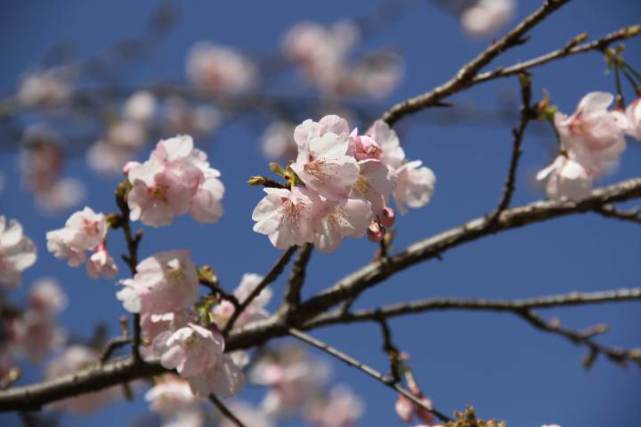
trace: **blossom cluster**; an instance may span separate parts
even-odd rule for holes
[[[298,151],[296,161],[288,166],[302,185],[295,185],[290,188],[265,188],[266,195],[253,210],[254,231],[268,236],[272,244],[280,249],[311,242],[322,251],[330,252],[336,249],[345,236],[362,237],[367,233],[372,240],[381,240],[386,229],[393,224],[395,213],[387,204],[392,196],[399,211],[405,214],[407,207],[416,208],[426,205],[430,200],[434,191],[435,179],[433,172],[419,161],[407,161],[397,135],[385,122],[378,121],[363,135],[359,135],[357,129],[351,130],[347,121],[337,116],[324,116],[318,123],[308,119],[294,129],[294,137]]]
[[[36,260],[36,248],[32,240],[25,236],[21,224],[15,220],[7,220],[4,216],[0,216],[0,286],[6,287],[12,289],[18,286],[21,280],[21,276],[23,271],[34,264]]]
[[[387,96],[397,85],[402,75],[402,65],[400,59],[391,53],[379,52],[363,58],[355,64],[349,63],[349,55],[355,47],[361,36],[359,27],[352,21],[342,20],[328,27],[312,22],[302,22],[297,24],[286,33],[282,42],[282,49],[287,58],[299,66],[306,78],[322,92],[330,94],[363,95],[379,98]]]
[[[118,269],[112,257],[107,251],[106,240],[109,225],[104,214],[94,212],[90,207],[86,207],[81,211],[76,212],[69,217],[63,228],[47,232],[47,248],[56,258],[66,259],[70,267],[76,267],[86,262],[86,270],[92,278],[104,277],[112,277],[117,274]],[[92,252],[88,259],[86,251]]]
[[[198,298],[198,273],[186,250],[177,250],[158,253],[141,261],[137,266],[134,277],[120,282],[123,287],[116,295],[126,309],[131,312],[140,314],[143,339],[148,344],[141,349],[146,358],[159,358],[161,364],[168,369],[175,369],[189,384],[194,394],[205,397],[212,393],[221,396],[229,396],[236,393],[243,386],[244,380],[242,372],[229,355],[225,354],[224,338],[215,325],[202,326],[191,308]]]
[[[152,152],[149,159],[143,163],[135,162],[128,162],[124,170],[131,187],[127,197],[131,220],[141,220],[144,224],[155,227],[169,225],[174,217],[188,213],[201,223],[216,223],[223,213],[221,202],[225,188],[219,178],[221,173],[210,166],[206,153],[194,147],[192,137],[185,135],[160,141]]]
[[[546,183],[546,191],[551,198],[560,199],[580,200],[590,194],[593,182],[616,167],[619,159],[626,147],[626,134],[641,140],[641,111],[639,99],[629,105],[625,112],[620,110],[608,110],[614,99],[613,95],[603,92],[590,92],[580,101],[574,114],[568,116],[560,112],[554,113],[554,123],[560,139],[561,151],[552,164],[538,172],[537,179]]]

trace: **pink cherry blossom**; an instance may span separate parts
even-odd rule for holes
[[[424,206],[431,200],[434,191],[435,181],[435,176],[432,170],[422,165],[421,160],[407,162],[394,171],[395,182],[394,197],[396,205],[401,213],[407,213],[407,207],[416,208]]]
[[[397,87],[403,76],[403,62],[400,56],[384,52],[369,55],[355,65],[346,75],[340,85],[341,92],[346,94],[363,95],[376,99],[381,99],[386,97]]]
[[[33,283],[29,293],[28,300],[30,308],[42,313],[55,314],[59,313],[65,309],[68,303],[68,299],[58,281],[50,278],[42,278]]]
[[[324,196],[333,199],[339,199],[348,196],[350,187],[358,180],[359,168],[355,158],[348,155],[349,139],[343,134],[335,134],[331,128],[324,132],[322,119],[317,126],[309,126],[315,123],[304,122],[301,126],[306,130],[296,128],[295,138],[299,148],[297,160],[290,166],[305,184],[305,185]],[[299,138],[305,133],[306,138]]]
[[[107,232],[108,227],[105,217],[102,213],[96,213],[90,207],[85,207],[82,211],[78,211],[71,215],[63,228],[47,232],[47,248],[56,258],[63,259],[67,259],[69,265],[73,267],[77,266],[84,262],[86,258],[85,251],[93,251],[104,242]]]
[[[135,150],[128,147],[117,146],[104,140],[99,140],[90,146],[87,150],[85,155],[87,163],[91,169],[101,174],[108,175],[115,175],[121,173],[124,165],[129,161],[135,157]]]
[[[246,57],[234,49],[205,42],[200,42],[193,46],[189,54],[187,65],[187,73],[190,79],[196,87],[214,96],[236,95],[247,91],[254,86],[257,74],[254,64]]]
[[[278,248],[285,249],[293,245],[300,245],[313,240],[313,229],[312,218],[319,197],[302,187],[295,187],[290,190],[285,189],[265,188],[264,192],[268,194],[258,203],[252,214],[252,218],[255,222],[253,230],[258,233],[267,235],[274,246]]]
[[[243,372],[236,364],[231,356],[223,353],[218,359],[216,364],[209,367],[202,374],[185,378],[189,383],[193,393],[198,396],[206,397],[213,393],[217,396],[225,398],[237,394],[243,387],[245,383],[245,378]]]
[[[211,168],[204,152],[193,147],[193,140],[188,136],[176,136],[178,137],[160,141],[151,155],[149,160],[143,163],[131,162],[127,164],[126,173],[132,186],[127,198],[131,213],[131,220],[140,220],[145,224],[157,227],[169,224],[175,216],[190,212],[197,221],[211,223],[217,221],[223,213],[220,201],[224,193],[224,187],[218,178],[221,174],[215,169]]]
[[[132,279],[126,279],[119,282],[125,287],[117,293],[117,298],[122,301],[125,309],[134,313],[140,313],[161,314],[178,311],[186,308],[195,302],[198,294],[198,278],[196,268],[189,257],[189,253],[185,250],[178,250],[158,253],[141,261],[136,268],[136,273]]]
[[[61,68],[55,68],[51,69],[34,72],[26,76],[21,83],[17,95],[17,100],[23,105],[28,107],[43,106],[58,106],[67,102],[71,96],[72,90],[69,80],[68,72]]]
[[[156,380],[156,384],[145,394],[145,400],[150,402],[151,410],[159,414],[164,417],[172,417],[177,413],[195,408],[200,400],[193,394],[189,385],[186,381],[174,375],[168,374]]]
[[[283,121],[277,121],[268,126],[263,133],[262,138],[262,150],[263,154],[267,159],[274,160],[281,158],[285,160],[291,160],[295,159],[297,151],[297,145],[293,138],[294,127],[291,123]]]
[[[611,94],[603,92],[590,92],[580,102],[575,113],[569,117],[561,113],[556,113],[554,121],[560,135],[562,147],[570,153],[571,158],[582,165],[590,176],[594,179],[616,166],[619,157],[626,148],[624,131],[627,125],[625,115],[620,112],[606,110],[615,98]]]
[[[364,236],[367,230],[372,213],[370,204],[363,199],[346,199],[338,202],[334,201],[326,201],[318,204],[318,210],[316,214],[314,230],[314,243],[317,248],[325,252],[330,252],[335,250],[340,244],[343,238],[348,236],[357,238]]]
[[[474,5],[464,10],[461,16],[461,23],[464,29],[470,36],[481,37],[489,36],[497,32],[515,13],[516,5],[514,0],[478,0]]]
[[[11,289],[16,287],[20,284],[22,272],[26,269],[34,264],[36,260],[36,248],[32,240],[25,236],[21,225],[18,221],[14,220],[7,221],[4,216],[0,216],[0,285],[4,286]]]
[[[122,114],[125,119],[143,124],[147,124],[152,118],[157,108],[157,104],[156,97],[150,92],[144,90],[140,90],[133,93],[124,103]]]
[[[266,318],[268,313],[265,309],[271,298],[273,292],[268,288],[264,288],[252,301],[241,314],[235,322],[234,327],[241,327],[246,324],[254,321]],[[264,277],[252,273],[248,273],[243,275],[240,283],[234,291],[234,296],[241,302],[246,300],[254,289],[261,283]],[[234,312],[234,307],[228,300],[224,300],[212,308],[212,315],[215,322],[220,329],[224,328]]]
[[[536,177],[538,181],[546,181],[546,191],[549,197],[553,199],[567,199],[577,201],[589,195],[591,191],[592,184],[592,180],[587,171],[580,163],[563,155],[558,155],[552,164],[538,172]]]
[[[401,420],[407,423],[411,423],[415,418],[428,424],[426,425],[437,427],[433,425],[434,417],[431,413],[415,403],[403,395],[400,394],[395,404],[395,411]],[[415,390],[415,394],[419,400],[425,404],[428,408],[432,408],[432,402],[421,394],[420,391]]]
[[[341,385],[332,387],[327,396],[312,402],[305,411],[305,416],[319,427],[349,427],[354,425],[364,412],[365,406],[363,401],[348,388]]]
[[[171,97],[165,102],[163,112],[163,123],[166,125],[166,134],[182,134],[205,135],[210,133],[216,129],[220,124],[222,119],[220,111],[211,105],[199,105],[193,106],[183,99],[178,97]]]
[[[99,363],[100,356],[96,351],[88,347],[80,345],[74,345],[69,347],[55,359],[51,361],[46,370],[46,378],[52,380],[66,376]],[[86,414],[95,410],[111,401],[116,399],[120,394],[119,387],[111,387],[100,391],[82,394],[75,397],[65,399],[48,405],[47,408],[55,410],[68,411],[73,413]]]
[[[64,331],[58,326],[52,313],[45,312],[32,309],[27,309],[20,317],[13,321],[12,327],[13,339],[14,345],[18,352],[27,356],[34,362],[41,362],[50,351],[59,347],[64,343],[66,337]]]
[[[90,257],[86,264],[87,270],[90,277],[94,278],[105,277],[109,278],[113,277],[118,273],[118,269],[112,257],[108,252],[105,244],[103,242]]]
[[[379,216],[386,205],[387,201],[395,186],[394,176],[389,167],[379,160],[370,159],[359,161],[359,175],[351,190],[351,197],[363,199],[370,202],[372,213]]]
[[[154,340],[154,346],[156,353],[160,355],[160,362],[166,369],[176,369],[178,373],[185,378],[201,375],[209,368],[215,366],[224,351],[224,340],[220,332],[215,332],[193,323],[189,324],[175,331],[161,334]]]
[[[629,124],[629,128],[627,129],[627,133],[638,140],[641,140],[641,98],[636,98],[626,109],[626,114]]]
[[[382,153],[380,160],[393,170],[397,169],[404,163],[406,158],[404,150],[400,147],[400,141],[396,132],[387,125],[387,123],[381,120],[377,120],[367,132],[368,137],[369,136],[381,147]]]

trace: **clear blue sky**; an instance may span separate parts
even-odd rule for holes
[[[586,352],[553,335],[543,334],[510,315],[451,312],[403,318],[392,322],[397,344],[410,354],[419,381],[440,410],[448,412],[472,403],[482,416],[506,419],[511,427],[527,427],[556,422],[564,427],[633,426],[641,417],[638,395],[641,390],[641,371],[632,366],[625,370],[600,359],[589,373],[579,363]],[[443,262],[429,262],[402,273],[365,295],[357,305],[363,307],[429,296],[523,297],[570,291],[639,286],[640,228],[585,214],[513,231],[466,245],[445,254]],[[497,202],[511,151],[509,126],[463,124],[446,127],[434,125],[426,112],[402,121],[403,142],[410,159],[421,159],[437,173],[437,190],[433,203],[398,220],[397,248],[487,212]],[[252,232],[251,211],[262,193],[245,185],[246,177],[268,171],[258,147],[258,132],[246,126],[229,126],[207,148],[213,166],[221,170],[226,189],[224,218],[217,226],[199,226],[190,218],[179,219],[173,227],[147,231],[141,247],[143,257],[160,250],[190,248],[197,263],[213,264],[226,287],[233,288],[244,272],[265,273],[278,254],[265,237]],[[179,1],[180,21],[158,50],[146,60],[123,67],[121,78],[132,84],[184,79],[184,55],[194,41],[211,40],[258,53],[274,52],[285,29],[304,18],[327,23],[343,17],[358,17],[368,14],[377,2],[328,0],[321,2],[282,1],[256,2],[241,0],[233,2]],[[156,1],[61,0],[44,2],[2,1],[0,90],[9,92],[25,71],[39,62],[52,43],[70,40],[83,58],[98,55],[118,40],[140,34]],[[73,336],[90,336],[95,320],[108,322],[114,333],[121,310],[112,281],[89,281],[83,269],[71,269],[46,252],[45,231],[62,226],[68,213],[51,217],[37,215],[31,198],[19,189],[15,151],[0,151],[0,169],[8,175],[8,189],[0,197],[0,214],[19,219],[40,250],[38,263],[24,274],[23,289],[14,295],[20,300],[31,281],[45,274],[60,278],[72,302],[60,320]],[[368,46],[391,46],[402,52],[407,62],[407,76],[398,90],[375,108],[382,111],[391,103],[438,85],[487,43],[464,38],[455,19],[427,1],[416,1],[409,11],[368,42]],[[532,33],[532,42],[503,56],[496,64],[506,64],[554,49],[584,30],[596,37],[627,24],[638,23],[641,7],[638,1],[574,1]],[[613,82],[598,54],[588,54],[534,71],[534,88],[537,98],[545,87],[551,92],[554,102],[569,113],[586,91],[613,90]],[[628,303],[594,308],[571,308],[543,314],[560,316],[563,324],[580,329],[601,322],[609,323],[611,331],[600,339],[613,345],[641,346],[639,304]],[[374,249],[366,240],[349,241],[334,255],[313,254],[305,294],[318,291],[369,260]],[[367,411],[359,426],[401,426],[393,410],[395,395],[362,374],[333,362],[335,379],[349,383],[366,400]],[[312,333],[383,370],[386,366],[377,328],[371,325],[326,328]],[[547,163],[555,143],[551,132],[528,133],[514,203],[522,204],[544,196],[531,184],[533,173]],[[86,418],[64,417],[64,426],[123,426],[147,410],[140,396],[134,403],[121,402]],[[104,212],[114,210],[111,194],[115,182],[91,174],[79,156],[70,162],[68,174],[84,179],[90,187],[87,205]],[[513,91],[517,83],[507,80],[482,86],[457,97],[454,101],[492,109],[500,92]],[[634,176],[639,170],[641,147],[631,142],[618,172],[605,182]],[[629,42],[626,57],[641,67],[641,41]],[[518,15],[523,16],[541,2],[521,0]],[[17,425],[17,417],[1,415],[0,425]],[[36,380],[39,374],[29,367],[26,380]],[[280,296],[281,281],[274,288]]]

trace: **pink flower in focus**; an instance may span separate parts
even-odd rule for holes
[[[367,230],[372,213],[370,204],[364,200],[353,198],[337,201],[324,201],[319,204],[314,223],[314,243],[317,248],[325,252],[332,252],[339,246],[343,238],[348,236],[357,238],[364,236]]]
[[[63,259],[67,259],[69,265],[73,267],[77,266],[84,262],[86,258],[85,251],[93,251],[104,242],[107,232],[108,227],[105,217],[102,213],[95,213],[90,207],[85,207],[82,211],[78,211],[71,215],[63,228],[47,232],[47,248],[56,258]]]
[[[478,0],[474,5],[464,10],[461,16],[461,23],[464,30],[470,35],[476,37],[484,37],[489,36],[497,32],[514,15],[516,5],[514,0]]]
[[[160,141],[151,155],[149,160],[143,163],[131,162],[127,164],[126,173],[132,186],[127,198],[131,213],[131,220],[140,220],[147,225],[158,227],[171,223],[173,217],[190,212],[197,221],[211,223],[217,221],[223,213],[220,202],[225,189],[218,178],[221,174],[210,166],[205,153],[193,147],[193,140],[188,136],[176,136],[178,137]]]
[[[299,148],[297,160],[290,166],[307,186],[325,197],[332,199],[340,199],[348,196],[350,187],[357,181],[359,171],[358,165],[354,157],[348,156],[349,138],[343,134],[335,134],[330,127],[326,132],[323,128],[323,120],[316,125],[307,121],[300,125],[295,132],[295,138]],[[306,133],[306,138],[299,137]]]
[[[560,135],[562,147],[569,153],[571,158],[583,166],[591,178],[595,179],[615,167],[626,146],[624,131],[628,125],[627,119],[623,113],[616,111],[608,111],[607,109],[614,99],[613,95],[603,92],[590,92],[580,102],[575,113],[569,117],[561,113],[557,112],[554,118],[555,125]]]
[[[243,387],[245,383],[245,378],[243,372],[235,363],[232,357],[226,354],[222,354],[215,365],[209,367],[202,374],[186,378],[194,394],[202,397],[206,397],[213,393],[219,397],[226,398],[237,394]]]
[[[22,227],[18,221],[14,220],[7,221],[4,216],[0,216],[0,285],[12,289],[16,287],[20,284],[22,272],[27,268],[33,265],[36,260],[36,248],[32,240],[26,237],[23,233]]]
[[[368,137],[369,136],[381,147],[382,153],[380,160],[390,168],[394,170],[400,167],[404,163],[406,158],[404,150],[400,147],[400,141],[396,132],[387,125],[387,123],[381,120],[377,120],[367,132]]]
[[[46,378],[50,380],[58,379],[64,376],[71,374],[99,363],[99,354],[94,350],[88,347],[80,345],[74,345],[69,347],[60,355],[50,362],[46,370]],[[119,388],[115,387],[111,387],[100,391],[82,394],[75,397],[65,399],[48,405],[47,408],[54,410],[68,411],[73,413],[86,414],[93,411],[115,399],[120,395]]]
[[[187,73],[189,78],[197,88],[213,96],[226,96],[240,94],[249,90],[254,86],[257,74],[254,64],[242,54],[231,48],[216,45],[206,42],[199,42],[192,47],[187,61]]]
[[[630,103],[626,109],[626,115],[629,123],[629,127],[627,131],[628,134],[638,140],[641,140],[641,98],[638,98],[631,103]]]
[[[160,355],[160,362],[166,369],[176,369],[179,375],[186,378],[203,374],[207,369],[216,365],[224,350],[224,339],[220,333],[211,331],[193,323],[189,324],[173,332],[169,331],[158,336],[154,341],[155,352]]]
[[[313,231],[312,218],[319,200],[318,196],[301,187],[295,187],[290,190],[285,189],[265,188],[264,192],[268,194],[258,203],[252,214],[252,218],[256,223],[253,228],[255,232],[267,235],[274,246],[281,249],[286,249],[293,245],[300,245],[313,240]]]
[[[537,181],[546,181],[546,191],[549,197],[553,199],[567,199],[577,201],[589,195],[591,191],[592,184],[592,180],[584,167],[579,163],[562,155],[558,155],[554,162],[539,172],[536,177]]]
[[[132,279],[126,279],[119,282],[125,287],[117,293],[117,298],[122,301],[125,309],[133,313],[140,313],[161,314],[178,311],[186,308],[196,301],[198,292],[198,278],[196,268],[189,257],[189,253],[185,250],[178,250],[158,253],[141,261],[136,268],[136,273]]]
[[[101,277],[112,278],[118,273],[118,269],[112,257],[108,252],[104,243],[102,243],[90,257],[86,264],[88,275],[94,279]]]
[[[352,187],[350,197],[363,199],[370,202],[371,206],[371,210],[374,215],[380,215],[387,202],[389,196],[395,188],[394,175],[391,173],[390,168],[380,161],[371,159],[373,160],[363,160],[359,162],[359,175],[357,180]]]

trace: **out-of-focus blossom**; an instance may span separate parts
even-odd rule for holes
[[[592,180],[583,166],[579,163],[563,155],[559,155],[552,164],[538,172],[536,177],[538,181],[546,181],[546,191],[549,197],[553,199],[567,199],[577,201],[589,195],[591,191],[592,184]]]
[[[28,74],[22,81],[18,90],[17,96],[18,102],[27,107],[42,106],[58,106],[66,103],[71,96],[72,90],[68,74],[62,69],[55,68],[53,69],[39,71]]]
[[[170,224],[174,217],[189,212],[199,222],[212,223],[217,221],[222,214],[222,206],[220,202],[224,193],[224,187],[218,178],[221,174],[215,169],[211,168],[206,155],[203,151],[194,148],[192,139],[188,136],[176,136],[178,137],[160,141],[145,163],[131,162],[126,165],[126,173],[132,188],[128,194],[127,201],[131,211],[131,220],[140,220],[147,225],[158,227]]]
[[[198,408],[189,410],[183,411],[178,412],[173,416],[163,421],[162,427],[201,427],[206,425],[206,419],[205,414],[202,409]]]
[[[463,11],[460,18],[463,29],[470,35],[476,37],[484,37],[493,35],[500,29],[513,17],[516,8],[516,4],[515,0],[479,0],[474,4]]]
[[[415,418],[428,424],[426,425],[437,427],[433,425],[434,417],[431,412],[418,405],[403,395],[400,394],[395,404],[395,410],[400,419],[407,423],[411,423]],[[418,393],[417,398],[429,408],[432,408],[432,403],[430,400]]]
[[[259,408],[256,408],[247,403],[239,401],[233,401],[229,403],[228,407],[233,414],[246,426],[257,427],[274,427],[273,420]],[[223,416],[219,423],[219,427],[234,427],[237,425]]]
[[[94,350],[88,347],[80,345],[73,345],[64,350],[64,352],[50,362],[46,370],[46,378],[52,380],[60,378],[99,363],[100,358],[98,353]],[[118,387],[112,387],[100,391],[82,394],[76,397],[68,398],[48,405],[47,408],[55,410],[68,411],[73,413],[86,414],[93,411],[115,399],[120,395]]]
[[[136,313],[161,314],[183,310],[196,301],[198,290],[198,278],[196,268],[189,257],[189,253],[185,250],[177,250],[158,253],[141,261],[136,268],[136,273],[132,279],[126,279],[119,282],[125,287],[117,293],[117,298],[122,301],[126,310]]]
[[[27,356],[34,362],[39,362],[43,360],[51,350],[58,348],[64,343],[66,337],[64,332],[56,323],[56,319],[51,313],[28,309],[18,318],[14,320],[12,325],[13,337],[13,343],[18,352]]]
[[[626,114],[629,124],[627,131],[628,134],[638,140],[641,140],[641,98],[638,98],[631,103],[630,103],[626,109]]]
[[[387,97],[398,85],[403,75],[403,64],[401,58],[396,55],[384,54],[379,54],[367,57],[354,66],[341,83],[340,91],[346,94],[364,95],[376,99],[381,99]]]
[[[271,298],[273,292],[268,288],[264,288],[252,301],[240,315],[233,326],[240,327],[250,322],[266,318],[268,313],[265,309]],[[241,302],[246,300],[253,291],[262,281],[264,277],[252,273],[248,273],[243,275],[240,283],[234,291],[234,296]],[[228,300],[223,300],[212,308],[212,317],[219,328],[223,329],[234,312],[234,307]]]
[[[108,226],[104,214],[94,212],[90,207],[85,207],[82,211],[78,211],[71,215],[63,228],[47,232],[47,248],[56,258],[63,259],[67,259],[69,265],[75,267],[81,264],[85,261],[86,257],[85,251],[95,251],[100,245],[104,245],[104,241],[107,233]]]
[[[167,418],[175,416],[177,413],[194,409],[198,404],[200,400],[193,394],[189,385],[186,381],[174,375],[168,374],[156,380],[156,384],[145,394],[145,400],[150,402],[151,410]]]
[[[135,151],[127,147],[118,146],[111,144],[107,141],[103,140],[99,140],[88,148],[86,152],[86,160],[91,169],[101,174],[110,175],[114,175],[122,173],[123,168],[128,161],[135,157]]]
[[[231,48],[217,45],[206,42],[199,42],[191,48],[187,62],[187,73],[189,78],[197,88],[213,96],[224,96],[240,94],[249,90],[254,86],[257,74],[254,64],[247,58],[239,52]]]
[[[64,163],[64,159],[61,147],[61,138],[55,131],[44,125],[35,124],[28,127],[23,136],[23,147],[20,164],[22,184],[24,188],[33,193],[38,206],[45,211],[54,212],[66,209],[79,203],[85,197],[85,188],[81,181],[70,178],[61,178]]]
[[[625,149],[625,136],[624,132],[628,125],[627,119],[624,114],[618,111],[609,111],[608,108],[614,99],[613,95],[605,92],[590,92],[580,102],[575,113],[569,117],[561,113],[557,112],[554,118],[555,124],[560,136],[562,147],[568,152],[570,157],[582,165],[594,180],[617,165],[618,159]]]
[[[9,220],[8,222],[4,216],[0,216],[0,285],[11,289],[16,287],[20,284],[22,272],[27,268],[33,265],[36,260],[36,248],[32,240],[25,236],[21,224],[16,220]]]
[[[349,427],[354,425],[363,414],[365,407],[364,403],[361,398],[357,396],[348,388],[344,386],[339,385],[333,387],[326,396],[313,400],[308,406],[305,411],[305,417],[319,427]]]
[[[30,308],[42,313],[55,314],[59,313],[66,308],[68,301],[67,297],[59,283],[55,280],[50,278],[42,278],[33,283],[29,293],[28,300]]]
[[[294,129],[294,125],[288,122],[281,121],[277,121],[268,126],[263,133],[262,138],[262,151],[265,157],[271,160],[282,159],[287,161],[295,159],[297,151],[297,146],[293,138]]]
[[[134,93],[126,100],[123,106],[123,116],[125,119],[144,124],[148,124],[152,119],[157,107],[157,102],[155,97],[152,93],[142,90]]]
[[[172,97],[165,102],[164,109],[164,122],[167,134],[182,134],[205,135],[210,133],[216,129],[220,124],[222,119],[221,111],[210,105],[204,105],[192,106],[182,98]]]
[[[323,385],[329,377],[329,367],[324,363],[311,358],[309,354],[300,348],[287,346],[280,348],[256,361],[251,370],[249,376],[250,380],[256,384],[271,387],[262,404],[263,410],[269,415],[275,417],[286,416],[302,409],[304,404],[321,393]]]

